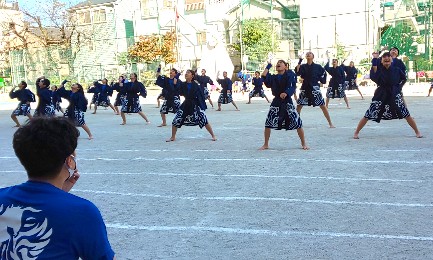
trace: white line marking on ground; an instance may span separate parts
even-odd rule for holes
[[[283,157],[276,159],[272,158],[180,158],[152,158],[146,157],[124,158],[108,158],[101,157],[97,158],[79,158],[80,161],[144,161],[171,161],[175,160],[180,161],[265,161],[278,162],[283,161],[306,162],[310,161],[319,162],[329,162],[352,163],[364,163],[387,164],[433,164],[433,161],[415,161],[393,160],[363,160],[335,159],[316,159],[294,158],[287,158]],[[0,157],[0,159],[18,159],[15,157]]]
[[[196,200],[228,201],[236,201],[240,200],[251,201],[282,201],[296,203],[305,203],[328,204],[340,205],[342,204],[357,205],[380,206],[409,207],[433,208],[433,204],[407,203],[399,203],[377,202],[368,202],[348,201],[326,200],[319,200],[299,199],[289,198],[267,197],[202,197],[184,196],[162,195],[155,194],[133,193],[107,191],[89,190],[73,189],[74,192],[90,193],[97,194],[117,195],[121,196],[142,197],[185,200],[195,201]]]
[[[79,174],[86,175],[146,175],[169,176],[180,176],[203,177],[207,177],[242,178],[281,178],[304,179],[317,179],[334,180],[357,181],[370,181],[393,182],[415,182],[420,183],[424,182],[423,180],[401,179],[374,178],[365,178],[343,177],[321,176],[310,176],[278,175],[272,175],[250,174],[221,174],[199,173],[170,173],[148,172],[86,172],[82,172]]]
[[[183,149],[185,150],[179,149],[116,149],[110,151],[119,152],[175,152],[183,152],[187,151],[198,152],[211,152],[209,153],[216,152],[249,152],[253,151],[258,152],[263,152],[256,149],[199,149],[193,150]],[[416,149],[378,149],[377,152],[428,152],[428,150]],[[274,152],[293,151],[293,149],[270,149],[265,152],[267,153]],[[77,149],[77,151],[105,151],[107,150],[101,149]],[[327,149],[314,149],[313,152],[324,151],[330,151]]]
[[[378,150],[376,151],[383,152],[420,152],[423,151],[419,149],[413,150],[397,149],[393,149],[395,150],[388,149],[390,150]]]
[[[412,236],[402,235],[371,234],[357,233],[322,232],[293,231],[281,231],[261,229],[246,229],[236,228],[196,226],[146,226],[130,225],[114,223],[105,223],[108,228],[118,229],[135,230],[158,231],[204,232],[215,232],[233,234],[262,235],[266,235],[279,237],[292,236],[303,236],[326,237],[340,238],[369,239],[389,239],[404,240],[427,241],[433,241],[433,237]]]
[[[338,180],[349,181],[353,181],[392,182],[412,182],[421,183],[425,182],[424,180],[402,179],[375,178],[365,178],[343,177],[321,176],[304,176],[282,175],[272,175],[238,174],[229,174],[223,175],[219,174],[183,173],[169,173],[147,172],[80,172],[81,175],[146,175],[169,176],[180,176],[203,177],[233,178],[282,178],[301,179]],[[20,170],[0,170],[0,173],[26,173],[26,171]]]
[[[186,152],[184,151],[202,152],[249,152],[253,151],[262,152],[255,149],[199,149],[193,150],[171,149],[120,149],[112,150],[112,151],[119,152]],[[377,152],[421,152],[425,151],[428,152],[427,150],[417,149],[378,149]],[[293,151],[292,149],[287,149],[283,150],[277,149],[270,149],[266,151],[266,153],[270,152]],[[314,149],[314,152],[319,151],[330,151],[327,149]],[[95,149],[82,149],[85,151],[95,151]],[[102,149],[101,149],[101,151],[107,151]],[[76,149],[79,150],[81,149]]]
[[[310,161],[321,162],[329,162],[352,163],[370,163],[389,164],[393,164],[397,163],[402,164],[433,164],[433,161],[414,161],[392,160],[363,160],[335,159],[316,159],[286,158],[282,157],[277,159],[272,158],[180,158],[160,158],[138,157],[133,158],[81,158],[78,160],[87,161],[95,161],[99,160],[104,161],[171,161],[175,160],[180,161],[273,161],[283,161],[306,162]]]

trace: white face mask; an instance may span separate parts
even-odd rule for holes
[[[77,169],[77,162],[75,158],[75,156],[71,155],[70,155],[72,158],[74,162],[75,166],[75,168],[74,169],[70,168],[66,162],[66,159],[65,161],[65,165],[69,173],[69,177],[65,180],[67,180],[72,177],[75,172]]]

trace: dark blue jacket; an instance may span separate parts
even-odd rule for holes
[[[296,89],[297,76],[292,70],[288,70],[287,72],[281,75],[277,74],[273,75],[269,73],[264,77],[262,76],[264,83],[267,88],[271,88],[274,98],[271,104],[271,106],[279,107],[282,103],[289,103],[293,104],[291,96],[295,93]],[[285,99],[281,99],[280,96],[281,93],[286,93],[287,95]]]
[[[210,77],[205,75],[205,76],[196,75],[195,78],[199,83],[202,88],[203,89],[207,88],[207,84],[213,85],[214,84],[212,80],[211,81]]]
[[[19,90],[10,92],[9,95],[11,99],[17,98],[20,102],[20,103],[35,102],[35,96],[30,90],[26,89],[21,89]]]
[[[350,81],[357,78],[358,71],[355,67],[345,66],[344,65],[344,70],[346,74],[346,80],[349,81]]]
[[[60,96],[68,100],[69,101],[68,112],[72,112],[75,110],[79,110],[84,112],[87,110],[87,106],[88,102],[83,93],[78,92],[74,93],[70,90],[66,90],[64,87],[60,87],[57,91]]]
[[[45,114],[45,107],[49,106],[53,106],[52,97],[52,92],[47,86],[43,88],[40,88],[39,85],[40,80],[39,78],[36,82],[36,88],[37,92],[36,93],[39,99],[39,101],[36,110],[40,114]]]

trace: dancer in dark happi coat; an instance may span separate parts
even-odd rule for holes
[[[362,99],[364,99],[362,94],[361,91],[360,91],[356,81],[357,79],[358,70],[356,68],[353,61],[350,61],[350,62],[349,66],[345,66],[343,63],[345,73],[346,75],[345,80],[345,84],[347,84],[347,90],[357,90],[360,95]]]
[[[89,109],[93,108],[92,107],[92,103],[94,106],[96,102],[97,102],[99,94],[98,89],[96,89],[96,88],[92,83],[92,86],[89,86],[87,90],[87,93],[91,93],[93,94],[92,97],[91,101],[89,105]]]
[[[270,103],[270,102],[264,92],[263,87],[263,80],[260,76],[260,72],[258,71],[255,72],[255,76],[252,80],[252,83],[254,87],[252,91],[249,94],[249,100],[247,104],[251,104],[251,101],[252,97],[259,96],[257,97],[265,98],[268,103]]]
[[[326,83],[326,72],[324,68],[318,64],[313,63],[314,58],[314,54],[311,52],[307,52],[305,58],[306,56],[307,63],[301,65],[302,61],[302,57],[300,57],[298,64],[295,70],[297,75],[299,75],[303,80],[300,93],[297,102],[297,110],[298,114],[301,114],[301,111],[304,105],[313,106],[319,106],[321,109],[328,123],[330,128],[335,128],[331,121],[330,117],[320,90],[320,83]]]
[[[233,83],[232,82],[227,76],[227,72],[225,70],[223,73],[223,79],[218,79],[217,80],[217,81],[221,86],[222,89],[218,100],[218,109],[215,111],[221,111],[221,104],[225,104],[232,103],[235,107],[237,112],[239,110],[232,97],[232,87]],[[217,77],[218,78],[218,74]]]
[[[109,96],[111,96],[113,92],[112,88],[108,85],[108,81],[105,77],[104,79],[97,81],[94,82],[94,88],[89,89],[87,93],[96,93],[98,94],[94,104],[94,112],[91,114],[95,114],[98,106],[108,107],[112,108],[116,115],[117,114],[118,114],[113,106],[110,101]]]
[[[210,96],[208,88],[208,84],[210,85],[214,85],[213,81],[211,80],[209,76],[206,75],[206,70],[204,69],[201,70],[201,75],[196,75],[196,79],[199,83],[204,93],[204,96],[205,100],[208,100],[212,107],[213,108],[214,108],[213,103]]]
[[[71,90],[65,90],[64,85],[69,81],[64,80],[61,85],[59,89],[57,90],[59,95],[69,101],[69,105],[65,111],[64,116],[69,118],[73,122],[74,122],[77,127],[82,127],[88,135],[89,140],[93,139],[91,132],[85,121],[84,117],[84,113],[87,109],[87,104],[88,102],[84,94],[83,87],[78,83],[76,83],[71,86]]]
[[[160,100],[164,100],[164,99],[163,95],[162,90],[159,95],[157,97],[157,107],[155,108],[160,108]]]
[[[343,65],[339,66],[338,65],[338,60],[336,59],[332,59],[332,67],[329,66],[329,60],[327,63],[324,68],[331,76],[331,79],[329,83],[326,96],[326,100],[325,105],[327,109],[328,107],[330,99],[330,98],[334,99],[335,98],[344,98],[344,100],[348,109],[350,108],[345,92],[345,76],[344,69]]]
[[[244,71],[240,71],[237,76],[238,76],[238,78],[241,82],[242,85],[241,90],[242,94],[244,95],[244,94],[248,89],[248,83],[251,82],[251,77],[247,72],[245,69]]]
[[[280,129],[292,130],[296,129],[301,142],[301,146],[305,150],[309,149],[305,141],[304,132],[302,128],[302,121],[293,104],[292,97],[296,90],[297,75],[291,70],[286,70],[287,64],[284,60],[279,60],[276,65],[277,74],[273,75],[269,73],[269,69],[273,66],[270,62],[262,74],[266,87],[271,88],[274,98],[272,102],[265,122],[264,139],[264,145],[259,149],[262,150],[269,149],[269,142],[271,131],[271,129],[282,130]]]
[[[50,83],[49,79],[47,79],[43,76],[39,78],[38,78],[36,82],[36,90],[37,90],[36,94],[38,97],[38,104],[35,110],[34,115],[35,116],[53,116],[55,115],[55,111],[52,99],[52,91],[49,89]]]
[[[126,95],[126,90],[124,86],[125,82],[125,79],[123,75],[121,75],[120,77],[119,75],[118,81],[112,85],[112,89],[113,91],[117,91],[117,93],[115,101],[113,105],[115,109],[116,114],[120,114],[120,112],[118,108],[118,106],[122,106],[125,101]]]
[[[62,103],[62,99],[58,92],[57,93],[58,87],[55,85],[51,86],[51,87],[53,102],[53,104],[56,111],[61,112],[63,114],[65,113],[60,105]]]
[[[21,126],[17,118],[17,116],[23,115],[29,117],[27,118],[32,119],[30,103],[35,101],[35,96],[31,91],[27,89],[27,84],[25,81],[21,81],[18,86],[19,90],[15,91],[16,87],[12,88],[8,96],[12,99],[17,98],[19,102],[19,103],[16,109],[12,112],[11,116],[12,120],[16,123],[15,127],[19,127]]]
[[[161,107],[160,112],[162,120],[160,127],[166,126],[166,115],[169,113],[176,113],[179,108],[180,104],[179,90],[177,84],[179,80],[180,75],[176,69],[172,68],[170,72],[169,78],[163,75],[160,75],[161,69],[161,65],[159,65],[156,76],[157,76],[156,85],[160,86],[162,89],[161,95],[164,97],[164,101]]]
[[[430,97],[430,95],[433,89],[433,78],[430,83],[430,86],[427,97]]]
[[[122,105],[121,112],[121,116],[123,121],[121,125],[126,125],[126,117],[125,113],[137,113],[149,124],[150,122],[146,116],[143,112],[140,105],[139,96],[146,98],[147,94],[146,89],[142,83],[137,81],[137,73],[131,73],[129,82],[124,84],[126,95],[125,101]]]
[[[370,71],[370,79],[376,83],[378,87],[375,91],[370,107],[366,112],[363,118],[359,122],[354,135],[355,140],[359,138],[359,133],[370,119],[379,123],[381,119],[388,120],[405,118],[408,123],[414,131],[417,137],[421,139],[422,135],[418,129],[415,121],[411,116],[402,99],[401,92],[401,87],[407,80],[405,73],[399,68],[393,65],[391,56],[389,52],[383,54],[381,61],[378,59],[379,53],[375,51],[373,54],[372,67]],[[380,61],[382,65],[380,69],[377,67]]]
[[[205,127],[211,136],[213,141],[216,141],[216,137],[213,132],[211,125],[209,123],[205,113],[206,106],[204,97],[203,92],[197,81],[194,81],[195,71],[191,70],[187,70],[185,74],[185,82],[178,83],[179,85],[179,94],[185,97],[184,101],[181,105],[176,114],[172,124],[172,133],[171,138],[166,141],[168,142],[176,140],[177,129],[184,125],[189,126],[197,126],[197,125],[201,128]]]
[[[406,76],[407,78],[407,69],[405,65],[402,60],[398,58],[399,54],[399,50],[398,48],[394,46],[389,51],[389,53],[392,59],[392,65],[395,67],[399,68]],[[407,108],[407,105],[402,92],[403,85],[401,85],[400,88],[400,93],[402,97],[402,99],[406,106]],[[383,66],[381,62],[381,58],[379,58],[379,63],[377,67],[379,71],[380,70],[384,67]]]

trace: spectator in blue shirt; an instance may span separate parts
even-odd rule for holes
[[[68,193],[79,178],[75,156],[79,132],[68,119],[55,117],[35,117],[27,124],[17,130],[13,137],[13,146],[16,155],[27,172],[28,181],[19,185],[0,189],[0,218],[1,222],[0,237],[1,259],[58,259],[114,259],[114,253],[109,243],[105,224],[97,207],[90,201]]]

